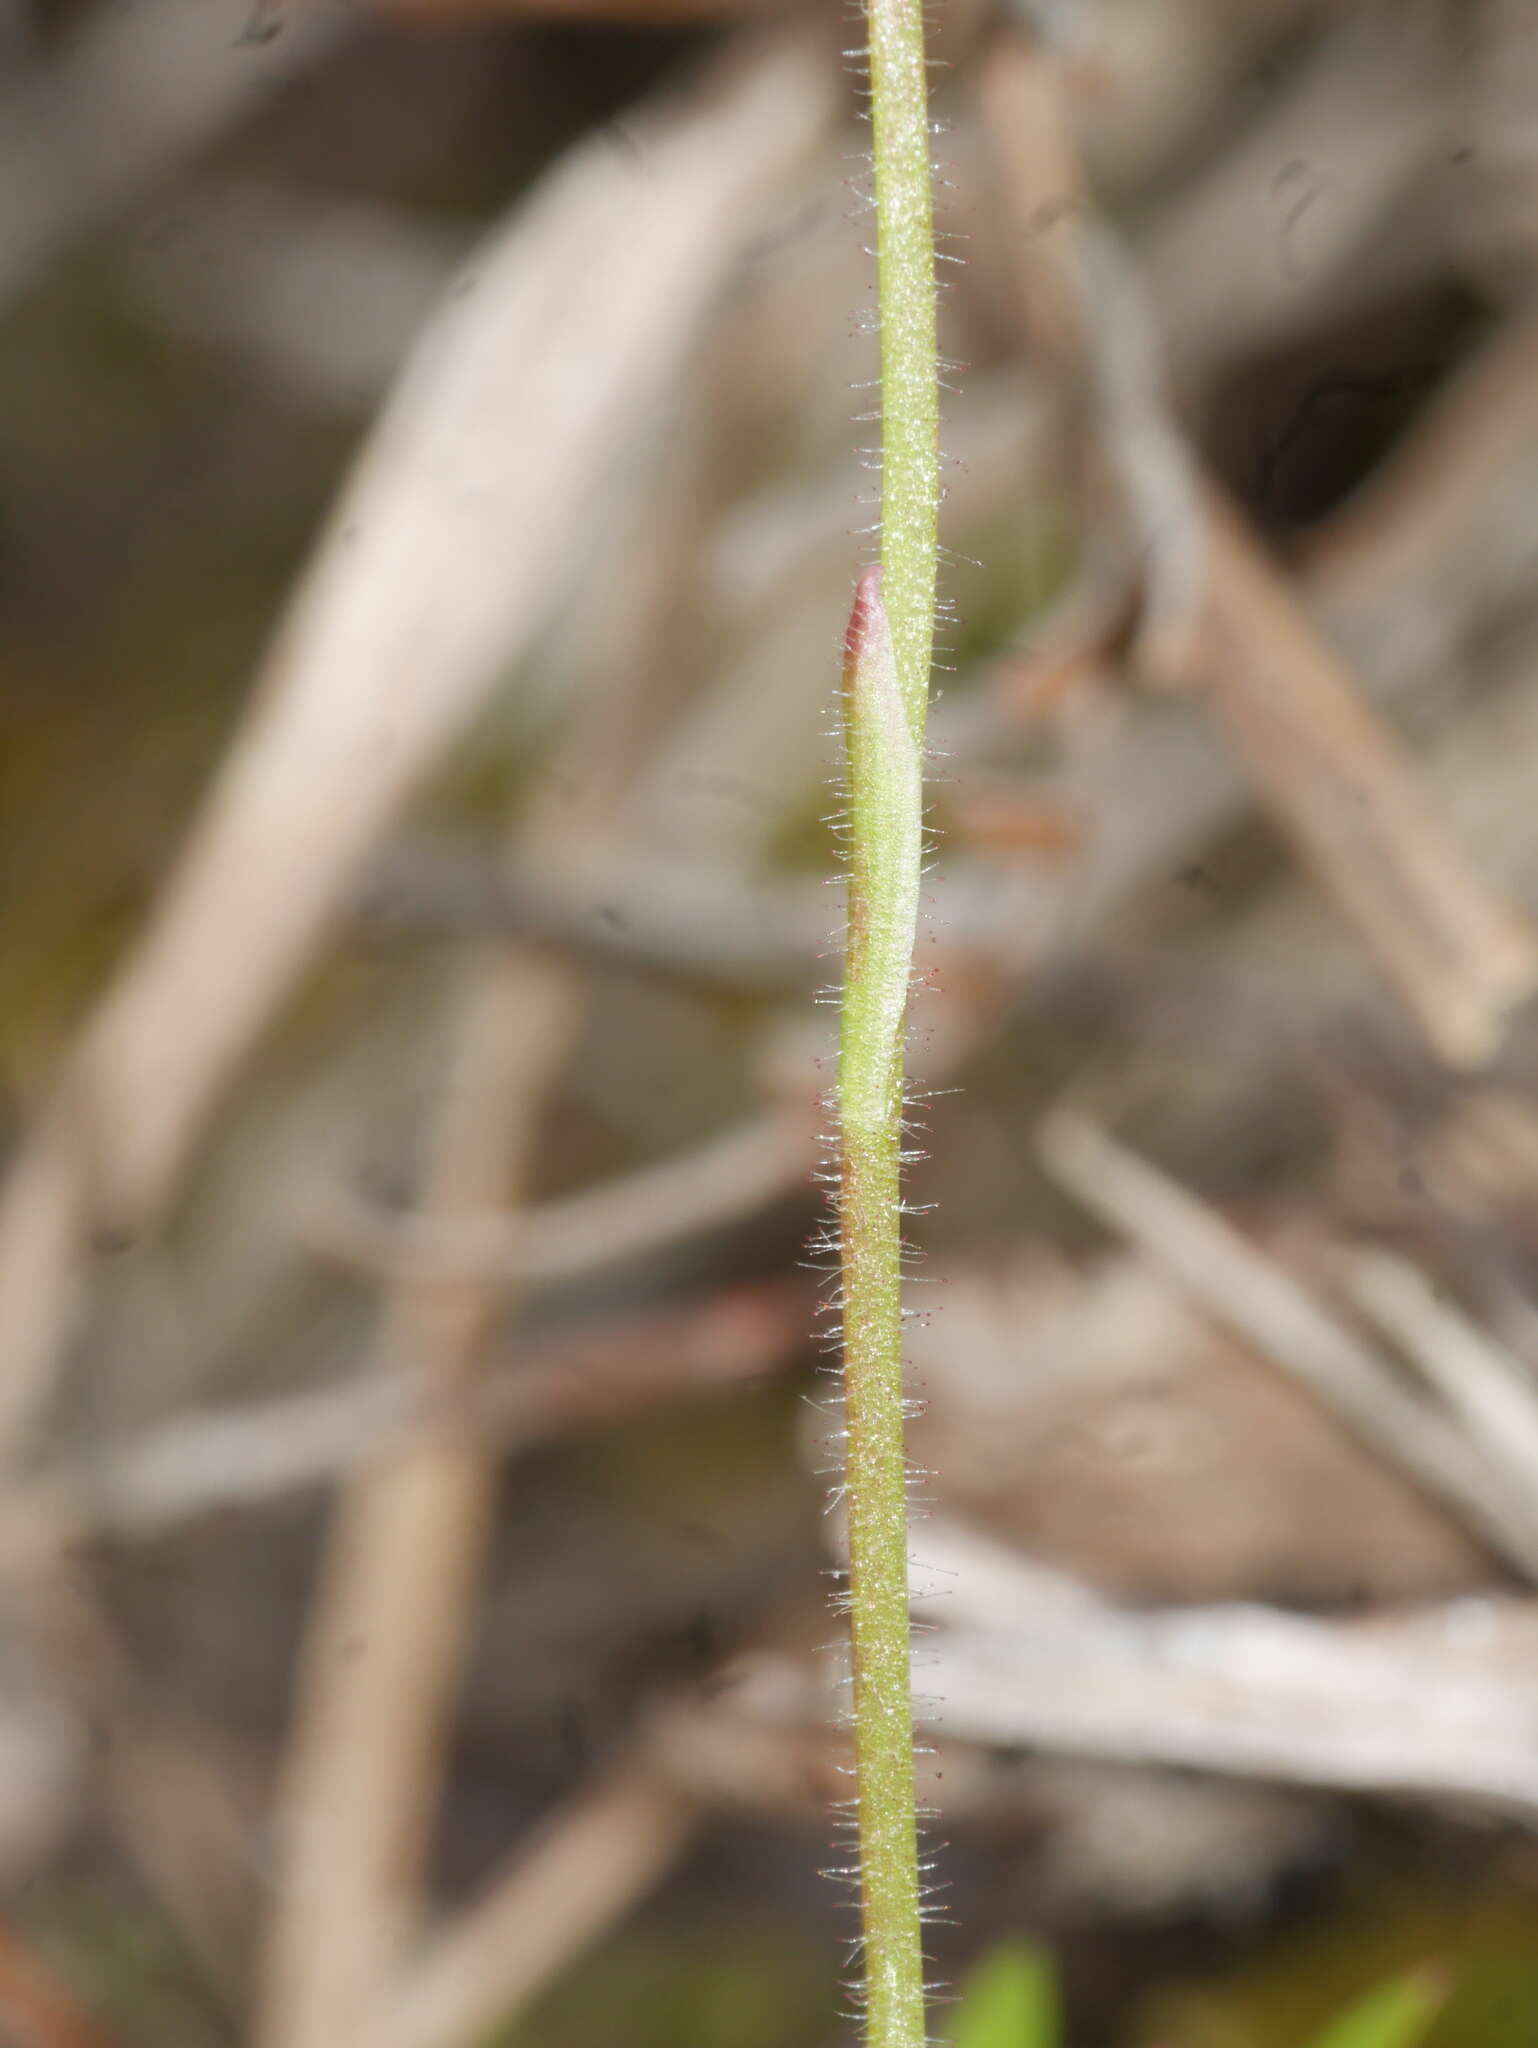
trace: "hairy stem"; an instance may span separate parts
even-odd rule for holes
[[[922,745],[927,707],[936,583],[938,479],[938,399],[934,242],[922,0],[867,0],[877,228],[882,426],[881,558],[884,604],[890,621],[901,694],[916,747]]]
[[[906,1011],[917,916],[922,848],[922,745],[927,704],[936,570],[937,416],[933,245],[921,0],[868,0],[875,160],[881,336],[883,479],[881,566],[861,578],[845,648],[845,722],[851,829],[849,923],[839,1060],[840,1224],[854,1718],[867,2048],[921,2048],[925,2034],[913,1759],[907,1567],[907,1476],[903,1434],[900,1169]]]

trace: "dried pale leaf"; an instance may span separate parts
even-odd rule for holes
[[[150,929],[86,1031],[65,1088],[14,1181],[0,1223],[0,1339],[9,1361],[0,1437],[26,1422],[67,1333],[74,1252],[92,1204],[131,1215],[154,1203],[174,1173],[209,1103],[321,938],[385,823],[479,706],[542,620],[574,557],[592,501],[764,206],[816,144],[832,113],[835,86],[819,42],[797,38],[734,50],[693,96],[634,125],[622,150],[605,133],[577,150],[484,249],[419,345],[341,500],[263,673],[257,697]]]
[[[925,1523],[923,1561],[913,1576],[915,1612],[935,1624],[928,1678],[940,1735],[1087,1757],[1168,1764],[1282,1782],[1473,1802],[1528,1817],[1538,1813],[1538,1772],[1531,1740],[1538,1602],[1515,1599],[1466,1599],[1370,1621],[1323,1621],[1241,1603],[1133,1611],[1117,1608],[957,1524],[935,1517]]]

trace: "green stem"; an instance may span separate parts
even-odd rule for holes
[[[883,481],[881,568],[861,577],[846,648],[845,717],[851,828],[849,919],[839,1064],[840,1224],[854,1719],[867,2048],[921,2048],[925,2035],[911,1706],[906,1463],[903,1434],[900,1159],[906,1010],[918,910],[922,848],[922,748],[927,705],[936,572],[937,402],[933,250],[921,0],[868,0],[881,326]]]
[[[881,558],[884,600],[891,625],[900,686],[915,744],[922,747],[928,699],[936,583],[938,480],[938,398],[934,242],[922,0],[867,0],[877,228],[882,406]]]

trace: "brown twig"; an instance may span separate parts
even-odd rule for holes
[[[1077,328],[1083,332],[1092,428],[1125,518],[1143,593],[1142,658],[1162,680],[1196,682],[1263,797],[1449,1061],[1467,1065],[1491,1057],[1508,1014],[1538,983],[1538,937],[1478,879],[1432,814],[1406,764],[1336,656],[1327,649],[1235,510],[1200,479],[1163,399],[1156,346],[1130,265],[1105,230],[1069,210],[1056,243],[1016,235],[1014,246],[1028,322],[1048,285],[1058,336],[1074,327],[1061,308],[1076,247]],[[1039,152],[1022,154],[1015,131],[1052,89],[1053,66],[1006,38],[995,49],[984,80],[997,162],[1008,181],[1046,175],[1051,189],[1075,183],[1071,160],[1044,171]],[[1043,197],[1010,186],[1016,215]]]
[[[811,1310],[810,1288],[775,1283],[732,1288],[696,1304],[609,1320],[528,1343],[508,1359],[488,1358],[467,1384],[428,1388],[415,1365],[378,1371],[328,1389],[179,1418],[97,1455],[88,1469],[47,1472],[15,1491],[4,1518],[7,1550],[32,1541],[49,1549],[92,1533],[137,1541],[213,1512],[262,1505],[345,1474],[357,1466],[432,1442],[479,1442],[507,1455],[557,1434],[608,1425],[659,1404],[735,1388],[787,1364],[803,1339]]]
[[[1316,1043],[1322,1018],[1338,1020],[1372,1014],[1379,988],[1371,963],[1324,907],[1316,893],[1291,885],[1271,892],[1221,933],[1204,934],[1164,967],[1198,1005],[1239,1003],[1261,1026],[1248,1034],[1256,1086],[1270,1086],[1278,1057],[1293,1058],[1303,1043]],[[1527,624],[1482,665],[1479,690],[1436,733],[1416,765],[1438,813],[1508,899],[1529,906],[1538,901],[1538,838],[1525,765],[1538,738],[1538,689],[1533,688],[1538,637]],[[1528,1012],[1512,1013],[1514,1052],[1525,1042]],[[1311,963],[1306,982],[1295,971],[1302,957]]]
[[[1214,714],[1302,852],[1420,1019],[1443,1057],[1457,1065],[1483,1064],[1499,1046],[1510,1013],[1538,984],[1538,943],[1527,921],[1496,898],[1452,844],[1404,762],[1340,664],[1310,627],[1285,584],[1237,515],[1212,498],[1206,509],[1212,567],[1208,610],[1194,665]]]

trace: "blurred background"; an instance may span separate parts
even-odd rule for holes
[[[0,0],[0,1461],[0,2037],[17,2047],[812,2048],[849,2038],[842,1711],[819,1169],[837,957],[837,648],[875,510],[869,167],[853,8],[753,0]],[[933,723],[934,850],[914,1016],[915,1590],[941,1982],[1023,1937],[1053,1958],[1072,2048],[1301,2048],[1347,2000],[1404,1970],[1435,1988],[1434,2048],[1514,2048],[1538,2038],[1538,1029],[1538,9],[1506,0],[935,0],[933,98],[944,265],[946,610]]]

